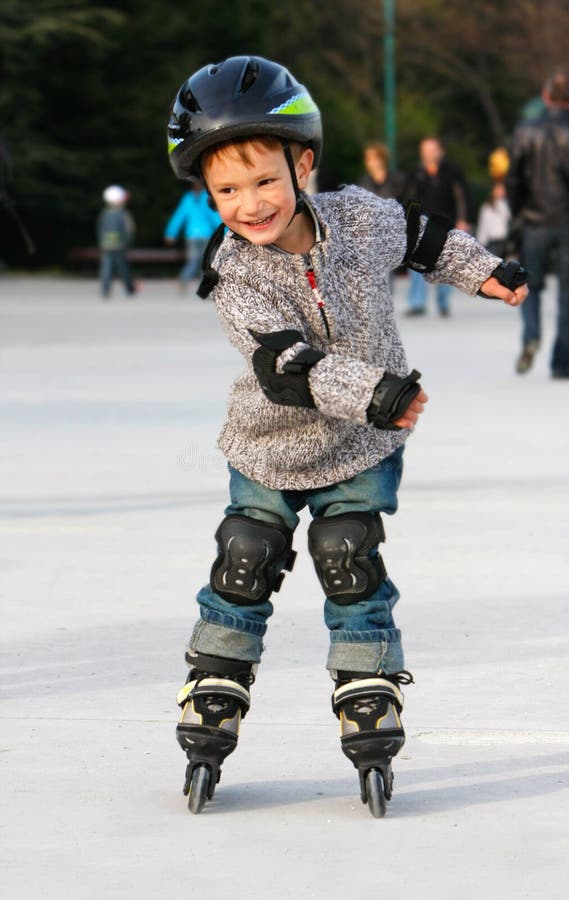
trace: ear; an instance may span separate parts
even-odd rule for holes
[[[309,148],[304,148],[295,165],[295,170],[297,175],[297,179],[299,187],[302,191],[306,188],[313,164],[314,160],[314,152]]]

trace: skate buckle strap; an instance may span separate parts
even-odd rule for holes
[[[247,710],[250,705],[250,693],[244,686],[239,683],[228,678],[207,677],[197,678],[186,683],[178,692],[176,698],[177,704],[182,707],[192,698],[199,695],[212,694],[217,694],[232,697],[238,700],[245,705]]]
[[[235,659],[210,655],[199,652],[191,653],[189,650],[185,655],[185,659],[191,670],[196,670],[205,675],[238,677],[243,678],[253,683],[254,679],[253,670],[255,663]]]
[[[369,677],[351,681],[341,686],[334,691],[332,702],[333,710],[337,714],[340,706],[347,701],[362,697],[377,696],[384,696],[396,703],[400,711],[403,708],[404,698],[403,694],[396,685],[386,679],[379,677]]]
[[[195,680],[187,683],[176,693],[176,701],[178,706],[182,707],[185,705],[191,695],[196,684]]]

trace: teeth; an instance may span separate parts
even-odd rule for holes
[[[265,218],[260,220],[256,220],[250,223],[252,225],[259,225],[264,224],[270,220],[271,216],[269,216]]]

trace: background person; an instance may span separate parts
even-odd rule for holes
[[[520,375],[530,370],[541,340],[541,296],[552,252],[557,254],[559,284],[557,326],[551,361],[551,373],[554,378],[569,378],[569,69],[555,71],[545,82],[542,93],[545,109],[537,119],[520,124],[514,133],[511,151],[511,163],[507,181],[508,195],[513,217],[519,223],[521,231],[521,260],[529,272],[529,294],[522,310],[522,351],[516,362],[516,370]]]
[[[112,280],[115,275],[122,279],[127,295],[134,295],[136,290],[132,277],[126,254],[127,249],[132,243],[135,231],[134,221],[130,213],[125,208],[129,198],[128,192],[121,185],[110,185],[103,193],[105,207],[99,215],[97,222],[97,237],[100,254],[100,269],[101,291],[103,298],[109,298],[111,290]]]
[[[391,171],[389,165],[390,156],[388,147],[384,144],[379,142],[370,142],[364,146],[363,158],[365,173],[360,182],[362,187],[385,199],[393,198],[399,200],[402,196],[405,183],[405,175],[397,171]]]
[[[210,237],[221,222],[219,215],[209,205],[207,193],[197,178],[190,181],[190,188],[183,196],[168,221],[165,229],[164,238],[165,243],[173,245],[182,233],[185,240],[186,262],[179,274],[181,291],[185,290],[189,281],[199,276],[202,257]]]
[[[508,238],[510,231],[511,214],[506,194],[506,189],[504,183],[500,181],[495,181],[490,194],[486,200],[481,206],[479,213],[476,236],[478,241],[482,244],[491,252],[498,256],[506,257],[508,248]]]
[[[404,191],[404,200],[419,200],[426,212],[438,212],[448,216],[456,229],[470,231],[470,200],[465,179],[461,170],[446,159],[442,143],[437,137],[427,137],[422,140],[419,147],[420,157],[420,164],[407,179]],[[412,316],[422,315],[426,314],[427,286],[421,274],[410,269],[409,308],[406,314]],[[436,298],[439,314],[444,317],[450,314],[449,296],[452,289],[450,285],[441,283],[436,286]]]

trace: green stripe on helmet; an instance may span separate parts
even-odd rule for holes
[[[168,154],[172,153],[184,140],[183,138],[170,138],[168,141]]]
[[[292,97],[279,106],[269,111],[268,115],[299,115],[317,113],[318,108],[308,93],[297,94]]]

